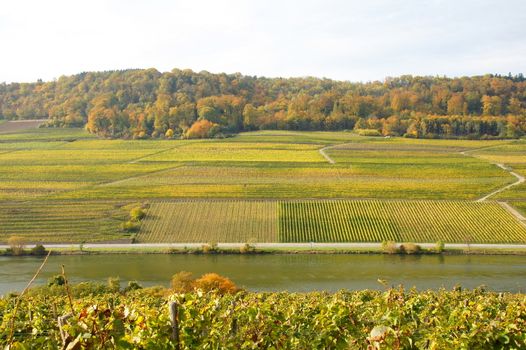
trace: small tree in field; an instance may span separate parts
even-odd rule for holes
[[[7,242],[10,247],[11,251],[13,255],[20,255],[24,253],[25,243],[24,239],[22,237],[18,236],[11,236],[8,240]]]

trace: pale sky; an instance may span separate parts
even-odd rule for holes
[[[354,81],[382,80],[387,76],[398,76],[403,74],[460,76],[490,73],[526,73],[526,0],[238,0],[6,0],[0,0],[0,82],[48,80],[80,72],[134,68],[155,68],[161,71],[168,71],[174,68],[221,72],[273,77],[311,76]]]

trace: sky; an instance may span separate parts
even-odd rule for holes
[[[353,81],[382,80],[386,77],[406,74],[461,76],[480,75],[489,73],[508,74],[526,73],[526,0],[232,0],[0,0],[0,82],[28,82],[42,79],[46,81],[81,72],[135,68],[155,68],[163,72],[175,68],[216,73],[240,73],[253,76],[282,77],[311,76]]]

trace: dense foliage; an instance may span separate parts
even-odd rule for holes
[[[244,130],[263,129],[324,130],[354,129],[359,130],[374,130],[384,135],[403,135],[420,138],[439,137],[518,137],[526,131],[526,80],[522,75],[505,77],[491,75],[459,78],[402,76],[398,78],[389,78],[382,82],[355,83],[312,78],[261,78],[236,74],[215,74],[174,69],[170,72],[161,73],[154,69],[80,73],[49,82],[0,84],[0,118],[13,119],[50,118],[50,126],[87,126],[89,131],[107,137],[211,137]]]
[[[132,288],[127,292],[111,291],[107,288],[84,284],[83,288],[73,287],[73,301],[71,306],[65,294],[45,292],[33,293],[23,298],[16,316],[13,349],[57,349],[62,347],[62,340],[57,323],[57,316],[71,314],[63,326],[65,343],[72,349],[111,349],[115,348],[156,349],[413,349],[526,349],[526,297],[522,294],[492,293],[481,290],[425,291],[390,289],[383,292],[370,290],[351,292],[344,291],[334,294],[313,292],[304,294],[282,292],[278,293],[263,293],[241,292],[234,294],[205,293],[200,291],[183,294],[167,294],[161,289],[144,290]],[[0,343],[5,344],[8,340],[15,301],[13,297],[0,298]],[[168,305],[169,301],[177,301],[178,320],[177,327],[179,342],[173,339]],[[65,286],[57,285],[50,289],[55,291]]]

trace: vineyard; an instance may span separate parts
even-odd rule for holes
[[[127,217],[127,211],[121,208],[117,203],[109,202],[82,201],[82,202],[48,202],[38,204],[23,202],[0,202],[0,242],[4,242],[12,235],[23,237],[26,242],[56,242],[60,243],[90,241],[107,241],[122,238],[122,234],[119,230],[119,223]]]
[[[523,294],[493,293],[481,290],[425,291],[390,289],[383,292],[366,290],[354,292],[322,293],[255,293],[245,292],[223,295],[212,292],[196,292],[163,296],[168,291],[157,289],[141,289],[124,293],[103,291],[107,288],[85,285],[72,287],[77,292],[71,302],[55,288],[50,296],[49,292],[33,293],[23,298],[16,314],[11,349],[54,349],[65,348],[116,349],[315,349],[521,349],[526,347],[526,298]],[[15,297],[0,298],[0,344],[7,345],[11,332],[11,320],[14,314]],[[169,302],[174,302],[174,320],[170,321]],[[70,314],[62,320],[63,327],[59,329],[57,317]]]
[[[153,242],[253,242],[277,242],[277,218],[276,203],[268,201],[181,201],[179,202],[166,202],[156,203],[151,205],[138,238],[140,241]]]
[[[370,138],[344,132],[263,131],[244,133],[232,138],[213,140],[101,140],[78,129],[27,129],[0,133],[0,207],[5,209],[1,214],[0,242],[11,235],[20,234],[33,240],[55,242],[88,240],[101,241],[130,237],[118,229],[125,212],[107,203],[152,202],[152,207],[139,235],[139,240],[145,242],[247,241],[262,242],[317,241],[322,242],[395,240],[465,242],[524,242],[524,230],[505,210],[494,203],[480,206],[470,202],[517,180],[512,175],[490,162],[504,163],[518,173],[526,174],[524,158],[526,143],[522,141],[417,140],[401,138]],[[509,201],[524,213],[526,184],[521,184],[496,195],[493,199]],[[324,146],[332,146],[325,151],[336,163],[332,164],[318,152]],[[334,217],[339,210],[343,217]]]
[[[482,203],[455,201],[383,201],[367,200],[345,201],[206,201],[185,201],[155,202],[151,204],[148,217],[145,221],[138,237],[141,242],[378,242],[390,240],[401,242],[435,242],[439,240],[450,243],[478,242],[483,243],[521,243],[526,241],[526,228],[505,209],[496,202]]]
[[[287,242],[377,242],[388,240],[403,242],[433,242],[437,241],[466,243],[474,242],[495,243],[511,242],[522,243],[526,241],[526,228],[497,203],[479,203],[452,201],[306,201],[302,202],[279,202],[280,234],[280,241]]]

